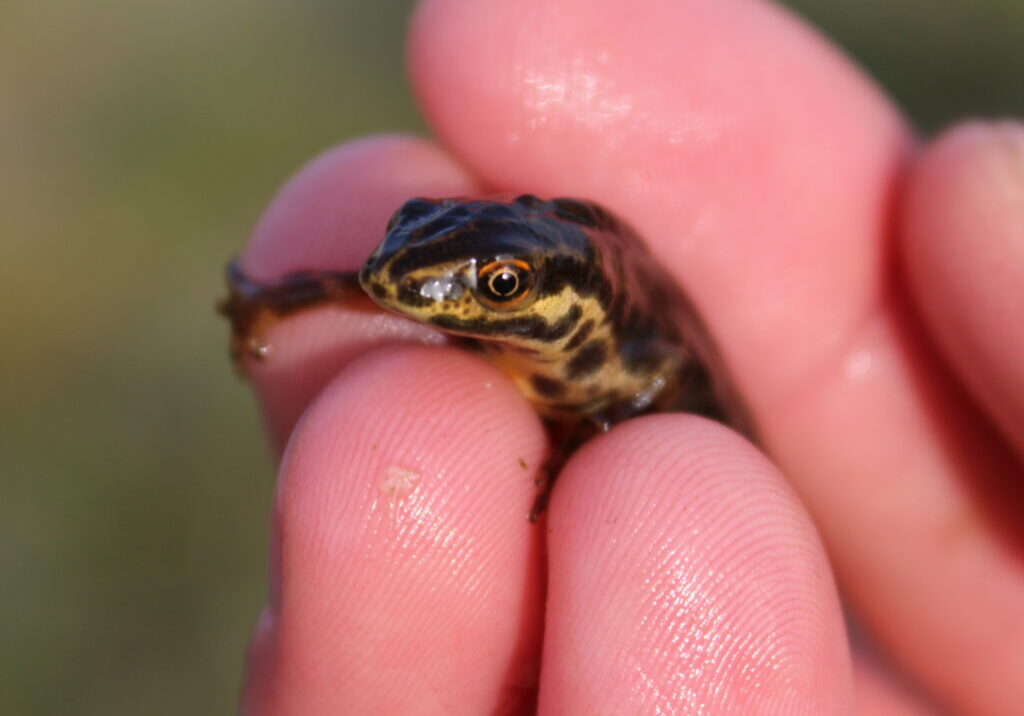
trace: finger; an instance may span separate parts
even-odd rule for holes
[[[359,268],[382,237],[389,215],[408,198],[416,195],[439,196],[469,195],[477,191],[475,183],[443,152],[424,140],[400,136],[378,136],[351,141],[315,159],[288,182],[266,211],[241,257],[242,267],[253,279],[269,281],[296,270],[320,269],[341,270]],[[295,315],[273,327],[263,339],[273,347],[271,358],[264,363],[250,363],[247,367],[275,445],[283,447],[294,424],[310,401],[346,362],[372,348],[402,342],[440,343],[443,339],[436,332],[418,324],[378,312],[370,314],[330,306],[324,310]]]
[[[502,0],[486,3],[427,0],[412,27],[411,62],[413,81],[429,120],[445,143],[490,186],[596,198],[636,224],[706,313],[769,449],[812,510],[852,603],[880,640],[915,676],[968,713],[1009,713],[1023,700],[1024,568],[1019,545],[991,518],[997,501],[1005,514],[1018,506],[994,488],[1019,482],[1019,467],[978,421],[914,332],[892,283],[891,217],[909,146],[906,128],[882,96],[819,39],[768,3],[652,0],[628,4],[565,0]]]
[[[410,40],[410,72],[426,116],[442,140],[490,187],[550,195],[569,194],[600,201],[634,224],[709,315],[745,387],[760,404],[782,399],[806,384],[807,372],[844,347],[850,327],[859,325],[878,300],[881,233],[891,189],[908,146],[905,129],[886,101],[823,42],[772,6],[761,2],[645,0],[630,4],[584,0],[504,0],[488,3],[428,0],[420,5]]]
[[[459,195],[475,193],[475,186],[451,160],[423,141],[385,136],[350,143],[315,160],[292,180],[266,213],[242,259],[245,271],[263,281],[297,269],[341,269],[358,266],[378,240],[389,213],[411,195]],[[316,530],[305,530],[307,518],[321,527],[340,518],[330,501],[321,502],[315,485],[339,486],[313,470],[297,470],[292,482],[310,490],[296,488],[297,498],[287,503],[282,497],[276,531],[281,563],[275,571],[273,591],[282,595],[281,606],[269,611],[253,640],[246,700],[253,712],[317,712],[310,704],[322,704],[327,711],[356,692],[330,689],[324,684],[304,692],[310,699],[299,704],[293,679],[300,679],[306,660],[318,658],[322,651],[315,634],[336,634],[344,629],[329,613],[332,595],[353,593],[350,584],[335,584],[320,573],[326,566],[337,579],[338,565],[317,552]],[[434,334],[400,319],[336,311],[297,316],[276,326],[267,337],[275,349],[271,361],[252,367],[252,377],[274,435],[282,445],[297,418],[320,389],[346,363],[370,348],[407,340],[436,341]],[[505,640],[492,651],[499,656],[506,646],[527,655],[538,619],[529,620],[539,598],[528,578],[506,582],[520,599],[494,620],[517,629],[514,638]],[[528,658],[507,657],[503,697],[508,704],[520,695],[532,672]],[[449,456],[453,449],[442,441],[419,435],[430,448],[416,447],[416,434],[410,433],[409,454]],[[347,408],[360,415],[360,409],[373,404],[385,413],[406,402],[382,402],[387,392],[354,398]],[[458,388],[454,399],[426,400],[421,414],[432,420],[435,413],[459,410]],[[515,531],[516,539],[493,553],[514,559],[533,533]],[[320,436],[336,435],[330,430],[302,430],[304,448],[327,447]],[[451,568],[437,569],[438,552],[425,553],[424,571],[448,574]],[[532,494],[532,479],[524,477],[517,458],[517,488]],[[363,587],[389,583],[367,569]],[[452,672],[426,669],[440,683]],[[529,547],[531,565],[529,574],[537,573],[535,547]],[[504,438],[487,435],[499,455]],[[379,551],[386,554],[388,535],[378,535]],[[414,650],[432,639],[410,639],[407,644]],[[400,489],[404,478],[395,472],[390,489]],[[522,450],[524,464],[536,465],[529,450]],[[344,642],[344,646],[366,647],[365,639]],[[506,514],[520,519],[529,509],[510,510]],[[379,485],[356,476],[351,481],[357,485]],[[409,375],[431,363],[407,365]],[[431,377],[433,385],[451,384],[448,374],[441,380]],[[365,694],[368,704],[381,695],[370,690]],[[297,606],[289,594],[306,596]],[[476,475],[494,475],[491,465]],[[481,538],[478,544],[490,547],[494,540]],[[526,416],[535,430],[536,420],[528,410]],[[494,593],[500,605],[507,593]],[[428,612],[436,611],[436,604],[424,604]],[[513,429],[518,420],[505,414]],[[451,633],[467,637],[467,632],[457,629]],[[391,412],[379,424],[397,417]],[[353,686],[366,686],[365,681],[354,680]]]
[[[912,177],[903,237],[903,251],[913,297],[940,349],[975,397],[1024,457],[1024,242],[1024,125],[1009,122],[996,125],[977,123],[964,125],[946,134],[926,151]]]
[[[768,461],[742,439],[711,422],[687,416],[660,416],[628,422],[583,448],[567,465],[554,496],[548,530],[550,571],[539,713],[564,714],[616,713],[811,714],[850,714],[853,702],[850,666],[843,622],[829,568],[815,530],[794,495]]]
[[[350,364],[309,409],[291,438],[282,468],[276,504],[270,606],[251,648],[244,709],[250,714],[519,713],[533,700],[540,635],[541,579],[538,564],[539,530],[526,521],[535,490],[521,465],[537,466],[545,449],[545,438],[531,407],[494,369],[462,351],[409,347],[376,351]]]

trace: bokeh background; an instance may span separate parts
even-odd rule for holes
[[[334,143],[369,131],[425,131],[408,96],[402,69],[402,47],[409,0],[7,0],[0,4],[0,714],[223,714],[235,711],[245,639],[264,599],[264,556],[274,468],[250,396],[230,370],[225,355],[225,327],[212,312],[224,259],[236,251],[275,188],[306,159]],[[1024,114],[1024,0],[793,0],[790,5],[824,29],[884,85],[926,133],[964,115]]]

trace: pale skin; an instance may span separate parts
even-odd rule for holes
[[[633,223],[702,309],[758,422],[762,443],[757,449],[722,426],[684,415],[659,415],[627,422],[587,445],[565,466],[542,524],[525,522],[547,443],[536,414],[507,381],[479,357],[443,346],[428,328],[363,311],[321,310],[287,320],[268,333],[273,354],[250,373],[274,442],[284,449],[273,524],[270,600],[249,652],[243,707],[247,714],[613,714],[652,713],[709,714],[1014,714],[1024,699],[1024,493],[1024,129],[1018,123],[966,123],[920,144],[894,106],[827,43],[765,1],[427,0],[412,23],[409,57],[412,86],[436,139],[384,136],[353,140],[304,167],[271,205],[241,257],[247,273],[266,280],[296,269],[356,269],[380,239],[388,214],[409,196],[461,196],[524,191],[595,199]],[[935,702],[929,707],[866,657],[850,653],[836,586],[886,659]]]

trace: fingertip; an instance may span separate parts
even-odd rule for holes
[[[519,462],[537,466],[545,449],[545,438],[533,411],[504,379],[486,364],[461,352],[407,347],[374,352],[352,363],[317,400],[298,425],[286,451],[277,499],[278,603],[255,671],[271,685],[260,687],[297,713],[329,707],[335,712],[411,712],[443,695],[449,703],[491,704],[510,699],[530,684],[515,683],[512,674],[528,674],[539,638],[540,578],[537,531],[526,520],[535,488]]]
[[[316,270],[345,271],[359,268],[383,236],[388,219],[395,209],[412,196],[466,196],[478,191],[474,180],[446,153],[427,140],[404,135],[375,135],[346,142],[313,159],[287,182],[265,212],[240,258],[245,272],[256,280],[271,282],[292,271]],[[272,348],[268,360],[247,364],[247,371],[259,398],[271,438],[279,448],[283,447],[296,421],[317,393],[349,361],[374,347],[405,342],[438,343],[443,339],[431,328],[389,315],[349,309],[341,304],[297,314],[272,326],[259,338]]]
[[[319,516],[326,511],[319,492],[329,489],[340,501],[336,509],[365,513],[370,520],[392,509],[401,509],[416,518],[481,521],[490,524],[491,515],[483,515],[518,493],[528,509],[533,484],[519,464],[519,459],[535,466],[546,442],[535,413],[517,390],[491,366],[475,356],[456,349],[403,346],[371,352],[354,361],[306,413],[293,435],[282,463],[281,519],[316,529],[316,523],[289,509],[310,509]],[[403,486],[399,475],[388,470],[400,464],[412,472],[410,485]],[[431,474],[436,480],[419,482]],[[517,451],[525,454],[502,458]]]
[[[650,510],[672,509],[671,500],[662,499],[660,490],[651,490],[651,482],[666,479],[666,485],[674,490],[682,490],[686,487],[682,481],[699,480],[697,473],[722,461],[732,470],[734,465],[749,463],[760,466],[764,459],[749,441],[720,423],[689,414],[665,414],[640,418],[619,424],[612,432],[587,445],[573,458],[564,480],[560,479],[559,488],[564,493],[556,496],[564,505],[563,512],[579,512],[581,517],[593,520],[591,502],[599,499],[604,508],[640,513],[655,521],[661,517]],[[596,485],[589,480],[588,471],[600,468],[602,458],[614,459],[617,468],[627,471],[634,465],[648,476],[644,484],[631,480],[603,479]],[[788,489],[780,480],[771,480],[770,485],[789,494]]]
[[[667,415],[629,421],[585,447],[568,464],[555,491],[549,525],[549,589],[541,697],[542,713],[580,713],[600,707],[607,712],[629,712],[641,702],[671,709],[698,704],[717,715],[759,712],[825,714],[848,712],[852,701],[848,655],[838,602],[824,554],[811,523],[777,472],[750,444],[722,426],[693,416]]]
[[[440,140],[492,189],[577,197],[599,202],[633,225],[701,310],[755,412],[789,400],[845,346],[845,338],[880,302],[892,201],[911,143],[907,126],[875,85],[810,27],[772,1],[648,0],[626,3],[579,0],[495,0],[486,3],[428,0],[422,3],[410,36],[410,76],[424,113]]]
[[[242,255],[244,266],[255,278],[273,278],[289,271],[320,268],[339,270],[358,268],[383,236],[388,217],[407,199],[416,195],[463,195],[474,191],[475,185],[464,169],[445,152],[430,141],[409,135],[379,134],[354,139],[329,149],[307,163],[288,180],[260,218]]]
[[[1024,366],[1018,358],[1024,353],[1024,333],[1020,329],[1021,309],[1024,305],[1024,171],[1024,124],[1013,121],[970,121],[951,128],[925,149],[912,176],[904,219],[903,258],[913,299],[939,349],[988,413],[1024,455]]]

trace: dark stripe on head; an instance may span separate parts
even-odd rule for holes
[[[564,371],[567,378],[574,380],[591,374],[597,371],[603,364],[607,355],[605,343],[599,339],[595,339],[583,346],[567,363]]]
[[[479,244],[472,234],[464,228],[452,231],[444,235],[443,240],[425,242],[421,244],[415,242],[416,237],[405,237],[409,240],[401,246],[401,250],[388,266],[388,271],[393,282],[399,280],[411,271],[474,256]]]
[[[605,303],[604,295],[608,289],[607,282],[603,279],[600,270],[596,270],[595,255],[589,250],[578,256],[553,256],[544,263],[543,276],[540,287],[540,296],[558,295],[567,286],[582,297],[597,296],[602,305]]]
[[[594,320],[590,319],[583,323],[565,346],[566,351],[573,351],[585,342],[592,332],[595,325]]]
[[[578,304],[573,304],[569,311],[560,318],[557,325],[565,325],[570,329],[576,325],[582,316],[582,307]]]
[[[406,201],[393,215],[389,221],[387,228],[389,230],[399,224],[410,224],[418,220],[433,214],[439,214],[443,209],[444,201],[415,197]]]
[[[503,337],[520,337],[546,342],[552,342],[565,337],[575,326],[582,314],[580,307],[576,305],[555,323],[551,325],[541,317],[532,315],[508,318],[465,320],[450,314],[439,314],[428,319],[430,323],[442,329],[486,337],[498,338]]]
[[[398,286],[397,297],[399,303],[408,306],[420,308],[435,305],[435,301],[420,294],[420,292],[413,286],[402,283]]]

